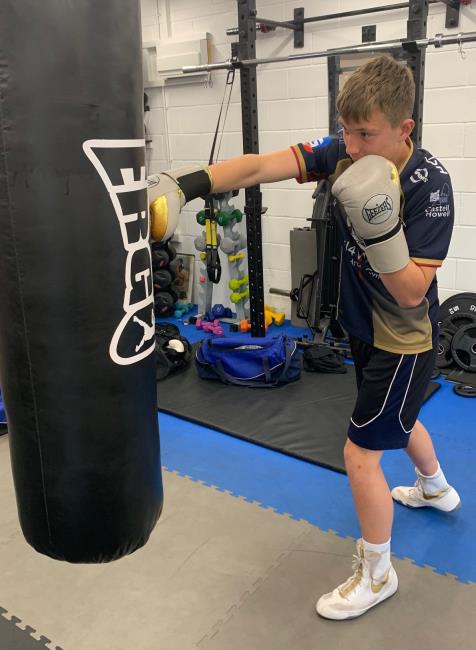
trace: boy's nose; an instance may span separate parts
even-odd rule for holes
[[[350,157],[354,157],[359,154],[359,149],[358,144],[356,138],[352,137],[351,135],[347,136],[345,144],[346,144],[346,152]]]

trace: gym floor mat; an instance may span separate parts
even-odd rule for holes
[[[9,462],[7,438],[0,445],[0,501],[4,515],[0,531],[2,572],[1,603],[8,612],[15,612],[23,622],[14,625],[26,628],[19,645],[7,645],[11,628],[0,625],[0,649],[5,650],[31,650],[38,648],[73,650],[232,650],[239,647],[248,650],[279,650],[293,648],[300,650],[333,644],[343,649],[366,650],[384,645],[395,650],[419,646],[436,650],[455,646],[470,647],[474,635],[471,615],[476,603],[475,585],[463,585],[450,576],[438,576],[430,569],[418,567],[407,560],[394,562],[400,579],[400,593],[362,618],[342,625],[318,618],[313,607],[317,597],[348,577],[356,540],[317,529],[305,521],[300,521],[173,472],[163,471],[166,497],[163,515],[146,546],[121,560],[101,565],[75,565],[54,561],[33,551],[22,538],[17,517],[13,486],[6,470]],[[304,465],[300,461],[215,433],[226,442],[253,449],[263,457],[279,456],[289,464]],[[309,465],[312,470],[345,482],[344,476]],[[46,635],[33,634],[32,627]]]
[[[163,465],[169,469],[262,505],[297,519],[303,519],[325,531],[334,531],[339,535],[357,538],[360,533],[347,476],[239,439],[165,413],[159,413]],[[396,504],[394,526],[392,534],[392,552],[398,558],[409,558],[419,566],[430,566],[436,573],[456,575],[459,581],[476,583],[476,555],[473,550],[476,534],[476,498],[474,488],[474,404],[471,400],[454,395],[450,382],[438,378],[440,389],[435,397],[424,405],[420,414],[421,420],[431,434],[439,460],[450,483],[454,485],[461,496],[462,508],[454,513],[443,513],[430,508],[414,510]],[[415,480],[414,466],[403,449],[384,453],[382,464],[389,486],[412,485]]]
[[[157,383],[158,406],[160,410],[286,454],[344,473],[343,449],[347,434],[348,423],[356,398],[356,389],[353,367],[349,365],[347,374],[325,374],[302,371],[301,380],[271,389],[250,388],[225,385],[218,381],[202,380],[198,375],[193,360],[188,368]],[[439,383],[432,382],[428,390],[426,400],[439,388]]]

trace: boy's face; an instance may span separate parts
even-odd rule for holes
[[[366,155],[373,154],[382,156],[393,162],[397,167],[401,166],[407,157],[408,149],[406,142],[414,126],[414,121],[409,117],[394,128],[380,110],[374,110],[369,119],[358,122],[347,122],[340,120],[342,126],[344,142],[348,156],[355,162]]]

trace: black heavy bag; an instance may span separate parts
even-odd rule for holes
[[[143,130],[140,13],[138,0],[1,0],[0,13],[0,380],[8,419],[12,464],[20,521],[26,540],[41,553],[72,562],[100,562],[113,560],[144,545],[160,515],[163,499],[156,406],[153,305]]]

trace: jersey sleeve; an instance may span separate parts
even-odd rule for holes
[[[404,212],[405,232],[411,258],[417,265],[437,267],[441,266],[448,252],[454,223],[454,205],[453,194],[450,177],[447,173],[433,172],[431,182],[421,184],[420,190],[412,203],[408,205]]]
[[[342,142],[336,136],[325,136],[325,137],[309,142],[293,145],[291,149],[296,159],[299,173],[296,179],[299,183],[303,183],[313,181],[318,181],[322,179],[327,178],[335,171],[338,161],[342,156]]]

